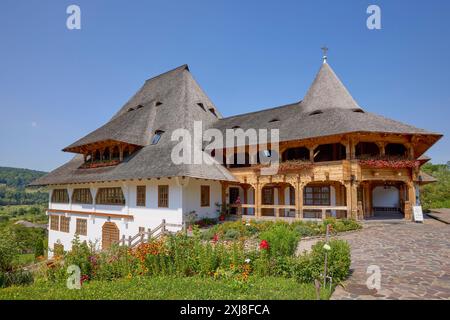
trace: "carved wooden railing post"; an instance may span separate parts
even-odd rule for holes
[[[129,235],[128,242],[128,246],[131,247],[132,239],[131,235],[130,237]]]
[[[122,246],[125,246],[125,240],[126,242],[125,238],[126,239],[125,235],[122,235],[122,239],[121,242]]]
[[[163,218],[162,223],[161,235],[164,236],[166,232],[166,220],[164,219]]]

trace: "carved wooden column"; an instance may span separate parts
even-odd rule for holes
[[[262,189],[262,184],[259,182],[257,182],[254,187],[255,191],[255,217],[259,218],[260,217],[261,217],[262,193],[261,195]]]
[[[227,183],[222,181],[221,184],[221,194],[222,200],[221,213],[226,213],[226,190],[228,186],[228,184]]]
[[[300,179],[296,184],[295,189],[296,199],[295,197],[296,210],[296,214],[297,218],[302,219],[303,219],[303,190],[305,183],[301,182],[300,183]]]
[[[345,183],[346,191],[346,198],[347,214],[347,218],[356,219],[358,218],[357,213],[357,187],[355,183],[351,184],[351,182],[347,182]]]
[[[248,204],[248,193],[249,187],[248,185],[244,185],[243,187],[242,185],[243,191],[243,202],[244,204]],[[243,212],[242,213],[242,214],[247,215],[248,213],[248,209],[246,208],[241,208]]]
[[[380,153],[380,156],[383,157],[385,156],[385,147],[386,143],[384,142],[377,142],[376,144],[378,145]]]
[[[405,204],[405,209],[404,216],[405,220],[412,220],[413,216],[413,208],[416,204],[416,195],[414,183],[411,180],[409,183],[408,181],[406,188],[407,188],[408,200]]]
[[[283,184],[277,188],[278,192],[278,204],[281,205],[285,205],[285,190],[286,186]],[[276,211],[276,217],[280,217],[282,211],[285,211],[285,209],[280,209],[279,207]]]

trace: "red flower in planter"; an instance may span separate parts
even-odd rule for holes
[[[225,215],[220,215],[219,218],[220,221],[224,221],[225,219]]]
[[[80,284],[82,285],[84,282],[89,280],[89,276],[87,275],[82,275],[80,279]]]
[[[260,243],[259,248],[262,250],[269,250],[269,244],[266,240],[262,240]]]

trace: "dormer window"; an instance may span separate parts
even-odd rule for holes
[[[134,108],[129,108],[127,111],[129,112],[134,110]]]
[[[238,129],[242,127],[239,126],[233,126],[232,129]]]
[[[207,111],[206,110],[203,103],[197,103],[197,104],[203,111]]]
[[[317,111],[314,111],[309,114],[310,116],[314,115],[321,114],[324,112],[320,110],[315,110]]]
[[[271,120],[268,122],[271,123],[281,121],[277,118],[275,118]]]
[[[158,101],[156,103],[155,101],[155,106],[159,106],[162,105],[162,102]]]
[[[356,113],[366,113],[361,109],[353,109],[352,111]]]
[[[136,108],[136,110],[144,107],[143,105],[138,105]]]
[[[161,137],[161,135],[165,132],[161,130],[156,130],[151,142],[152,145],[156,145],[159,141]]]
[[[209,108],[209,110],[216,118],[217,116],[216,112],[214,108]]]

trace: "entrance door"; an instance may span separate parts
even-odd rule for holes
[[[102,249],[107,249],[111,247],[112,243],[120,241],[119,240],[119,230],[116,224],[112,222],[105,222],[102,227]]]
[[[237,199],[238,199],[239,195],[239,188],[235,187],[230,187],[229,190],[229,204],[231,205],[235,204]],[[237,208],[233,207],[234,208],[230,208],[230,213],[232,214],[236,214],[237,212]]]

